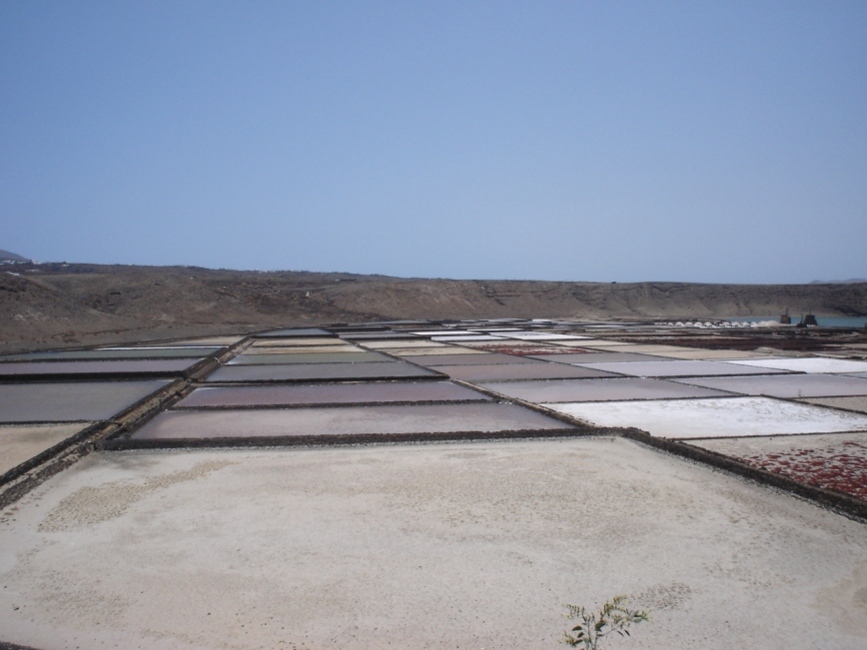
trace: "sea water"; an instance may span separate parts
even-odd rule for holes
[[[818,326],[823,327],[858,328],[862,328],[867,327],[867,317],[835,317],[816,315]],[[755,316],[753,317],[734,317],[723,319],[735,323],[757,323],[770,321],[779,324],[780,320],[779,316]],[[796,325],[802,320],[802,316],[798,315],[790,315],[792,325]]]

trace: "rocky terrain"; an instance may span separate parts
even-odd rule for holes
[[[556,317],[586,319],[700,319],[778,315],[787,309],[796,314],[810,312],[822,316],[867,316],[867,283],[784,285],[725,285],[657,282],[617,283],[417,279],[335,273],[234,271],[186,267],[155,267],[52,263],[37,264],[17,261],[0,266],[0,350],[7,351],[242,332],[283,326],[408,319],[440,319],[486,317]]]

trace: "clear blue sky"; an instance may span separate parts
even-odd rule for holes
[[[867,1],[760,2],[408,1],[74,1],[4,0],[0,5],[0,247],[38,260],[352,272],[427,277],[624,281],[658,280],[766,283],[867,277]]]

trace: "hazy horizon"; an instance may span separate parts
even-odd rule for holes
[[[126,266],[148,268],[184,268],[243,273],[299,273],[374,276],[406,280],[478,281],[483,282],[561,282],[579,284],[646,284],[650,283],[695,284],[737,284],[761,286],[765,285],[802,284],[846,284],[867,282],[867,278],[827,279],[818,279],[805,282],[788,283],[730,282],[702,282],[687,280],[675,280],[655,278],[625,281],[566,279],[555,280],[543,278],[536,279],[520,278],[474,277],[461,278],[445,276],[408,276],[379,273],[364,274],[349,270],[332,269],[328,270],[312,270],[300,268],[282,268],[268,269],[219,267],[184,264],[168,264],[164,265],[148,264],[130,264],[118,262],[93,262],[69,260],[38,260],[22,256],[27,261],[38,265],[49,264],[62,264],[86,266],[93,265]],[[16,253],[0,249],[0,260],[3,253]]]
[[[247,270],[291,269],[428,278],[622,282],[652,281],[763,284],[799,284],[867,277],[863,245],[867,236],[867,3],[499,2],[199,2],[10,2],[0,4],[0,245],[28,258],[102,264],[181,265]]]

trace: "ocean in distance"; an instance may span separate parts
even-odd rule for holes
[[[816,315],[818,326],[823,327],[856,328],[862,328],[867,327],[867,316],[855,317],[841,317]],[[732,317],[724,319],[733,323],[762,323],[770,321],[778,324],[780,320],[780,316],[761,316],[759,317]],[[793,326],[799,323],[802,319],[802,315],[798,315],[790,314],[791,322]]]

